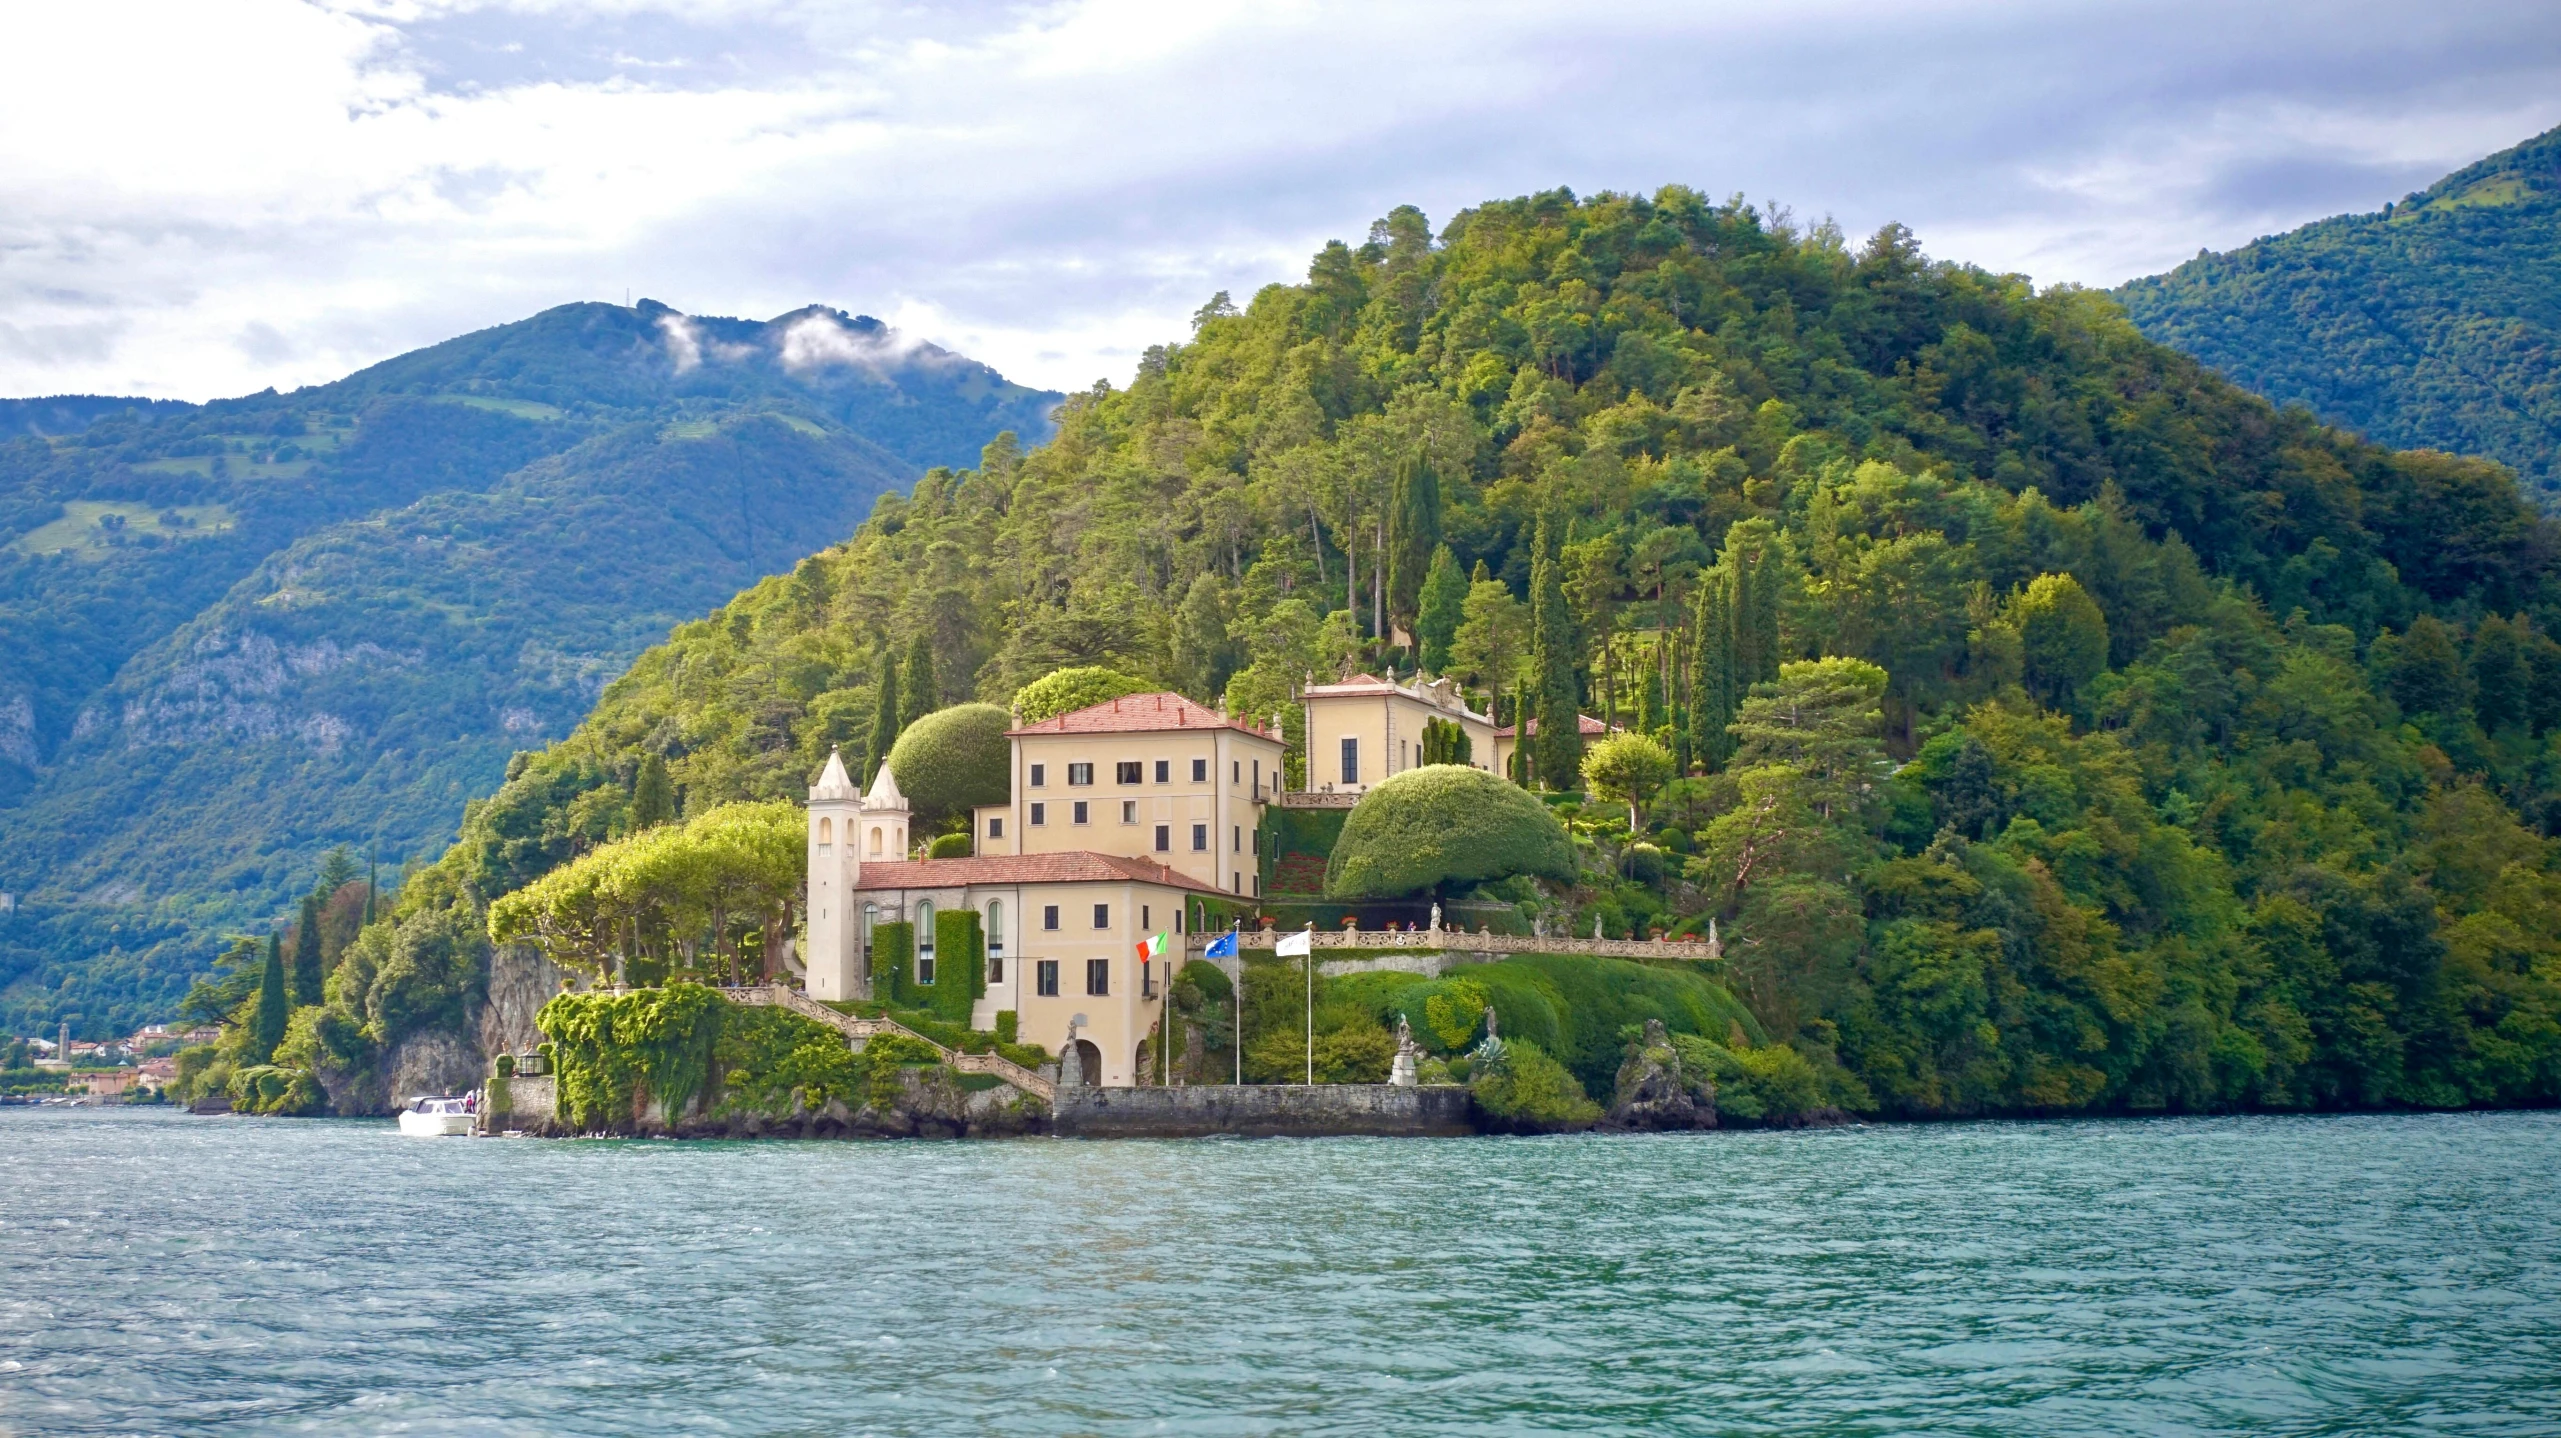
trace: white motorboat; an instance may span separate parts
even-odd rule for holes
[[[398,1115],[402,1135],[423,1137],[470,1136],[477,1120],[469,1098],[446,1095],[418,1097]]]

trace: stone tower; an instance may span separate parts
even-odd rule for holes
[[[861,862],[858,849],[864,801],[837,752],[833,751],[817,784],[809,790],[806,912],[808,944],[803,957],[808,995],[821,1001],[837,1001],[869,997],[861,962],[859,913],[854,893]]]
[[[897,861],[909,858],[908,840],[911,809],[896,782],[893,771],[884,763],[876,777],[868,796],[862,800],[863,849],[860,857],[866,861]]]

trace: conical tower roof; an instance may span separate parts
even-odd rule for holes
[[[838,750],[831,748],[830,756],[817,784],[810,789],[811,802],[852,800],[858,797],[859,792],[849,774]]]
[[[884,762],[863,805],[868,810],[905,810],[910,807],[895,780],[892,769]]]

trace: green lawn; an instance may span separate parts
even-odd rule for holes
[[[76,500],[66,502],[63,516],[16,539],[12,548],[31,554],[64,553],[86,560],[104,559],[117,545],[111,542],[119,536],[132,539],[151,534],[174,540],[205,538],[231,530],[237,522],[230,509],[219,505],[186,506],[164,511],[139,502]],[[164,523],[164,516],[175,516],[177,523]]]

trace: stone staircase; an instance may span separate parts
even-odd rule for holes
[[[953,1050],[888,1018],[867,1018],[846,1014],[809,998],[800,991],[779,984],[726,989],[722,991],[731,1001],[747,1005],[780,1007],[839,1031],[857,1046],[883,1034],[900,1034],[933,1048],[942,1060],[958,1072],[988,1074],[1054,1105],[1057,1097],[1056,1083],[998,1054],[975,1054]]]

